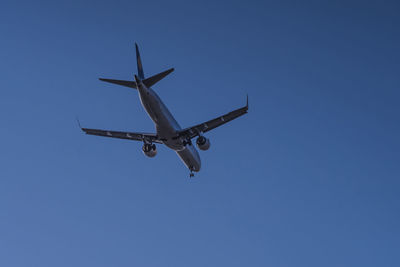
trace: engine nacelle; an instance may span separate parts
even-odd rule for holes
[[[144,144],[142,148],[143,153],[147,156],[151,158],[156,156],[157,152],[155,144]]]
[[[210,147],[210,143],[209,139],[203,136],[201,136],[197,138],[196,143],[199,149],[204,151],[209,149]]]

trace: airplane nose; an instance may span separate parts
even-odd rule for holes
[[[199,172],[201,168],[201,163],[199,162],[195,169],[196,172]]]
[[[201,168],[201,159],[199,154],[197,150],[194,151],[196,151],[195,155],[196,153],[196,163],[194,167],[194,170],[197,172],[199,172]]]

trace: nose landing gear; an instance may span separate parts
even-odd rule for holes
[[[190,178],[193,178],[194,177],[193,168],[194,167],[190,167]]]

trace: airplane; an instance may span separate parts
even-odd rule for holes
[[[204,151],[210,149],[210,140],[203,134],[245,114],[248,112],[248,95],[245,106],[211,120],[186,128],[182,129],[168,109],[157,94],[151,87],[169,74],[174,71],[174,67],[153,76],[145,78],[141,59],[137,43],[135,42],[137,66],[137,74],[134,75],[134,81],[117,80],[113,79],[99,78],[101,81],[136,89],[139,93],[140,100],[142,105],[155,125],[156,133],[128,132],[83,128],[78,123],[81,130],[87,134],[100,136],[139,141],[143,142],[142,150],[145,155],[151,158],[156,156],[157,153],[156,144],[163,144],[175,151],[186,166],[190,171],[190,177],[194,176],[194,172],[199,172],[201,167],[201,160],[199,154],[191,140],[197,136],[196,144],[199,149]]]

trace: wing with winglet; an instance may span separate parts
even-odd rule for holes
[[[162,143],[162,141],[158,138],[156,134],[151,133],[129,132],[116,131],[106,130],[95,129],[81,128],[86,134],[107,137],[115,138],[132,140],[145,142],[152,143]]]

